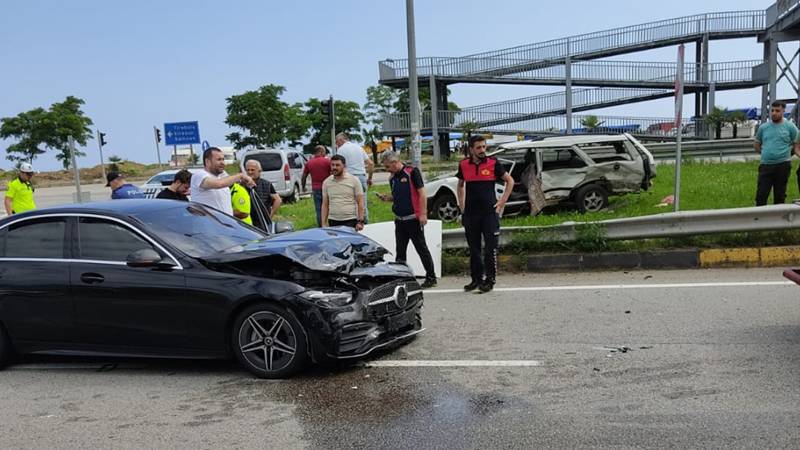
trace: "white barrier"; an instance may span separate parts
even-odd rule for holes
[[[377,242],[392,253],[385,256],[385,261],[394,261],[396,252],[395,245],[395,227],[394,222],[380,222],[382,223],[367,224],[361,233]],[[441,278],[442,234],[442,222],[437,220],[429,220],[427,224],[424,228],[425,238],[433,259],[436,276]],[[407,255],[408,259],[407,263],[416,276],[424,276],[425,272],[418,255],[412,243],[409,241]]]

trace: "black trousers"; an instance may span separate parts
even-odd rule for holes
[[[329,226],[332,227],[342,226],[349,227],[355,229],[357,224],[357,219],[355,219],[340,221],[329,219],[328,222]]]
[[[420,258],[426,273],[426,279],[435,279],[436,277],[433,260],[425,239],[423,227],[416,218],[411,220],[395,220],[396,254],[396,261],[404,263],[407,261],[407,250],[409,239],[413,244],[415,249]]]
[[[787,186],[791,171],[791,162],[787,162],[767,165],[759,165],[756,199],[756,206],[761,206],[766,205],[770,192],[773,191],[773,204],[782,204],[785,202]]]
[[[482,215],[462,215],[462,222],[464,226],[470,254],[470,269],[472,281],[478,283],[485,281],[494,284],[496,280],[497,264],[497,253],[500,223],[498,215],[493,213]],[[482,240],[484,247],[482,253]]]

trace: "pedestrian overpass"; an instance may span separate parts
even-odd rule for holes
[[[466,129],[488,131],[506,130],[524,133],[542,131],[523,129],[547,118],[562,117],[564,133],[579,127],[583,118],[573,117],[574,113],[674,96],[675,62],[611,61],[601,59],[679,44],[696,44],[695,60],[684,65],[685,92],[695,94],[694,116],[703,116],[713,108],[715,91],[762,87],[762,106],[776,97],[777,82],[785,78],[798,94],[798,77],[791,68],[799,53],[788,59],[780,51],[778,43],[800,39],[800,0],[781,0],[764,10],[735,11],[694,15],[618,28],[457,57],[423,57],[417,59],[418,84],[431,88],[432,109],[422,113],[421,122],[423,132],[437,135],[440,146],[447,145],[449,131]],[[563,86],[563,90],[546,94],[467,107],[459,111],[441,111],[438,105],[447,105],[447,87],[458,83]],[[709,42],[715,40],[753,37],[764,44],[764,60],[709,63]],[[398,88],[409,86],[408,59],[387,59],[379,63],[379,83]],[[383,132],[390,136],[409,135],[411,121],[408,113],[394,113],[384,117]]]

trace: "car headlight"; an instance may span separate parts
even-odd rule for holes
[[[303,298],[311,301],[321,306],[344,306],[351,303],[353,300],[353,293],[348,291],[330,291],[326,292],[318,290],[311,290],[298,294]]]

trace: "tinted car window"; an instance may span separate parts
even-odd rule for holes
[[[163,174],[159,175],[155,175],[145,183],[147,184],[154,184],[169,185],[174,181],[175,174]]]
[[[64,258],[64,238],[66,222],[63,218],[31,220],[11,225],[6,233],[5,246],[5,257],[14,258]]]
[[[142,249],[154,249],[150,243],[124,226],[115,222],[92,218],[80,218],[78,229],[79,237],[80,259],[124,262],[129,254]]]
[[[303,168],[303,160],[300,154],[296,153],[290,153],[287,155],[289,167],[293,169],[299,169]]]
[[[142,214],[137,216],[153,233],[190,256],[200,258],[214,254],[223,250],[267,237],[267,235],[251,227],[245,225],[236,219],[223,213],[217,212],[196,203],[192,203],[186,206],[172,207]]]
[[[253,159],[259,161],[261,165],[263,171],[272,171],[281,170],[283,165],[282,158],[280,154],[276,153],[264,153],[262,154],[258,154],[248,155],[245,160],[245,162]]]

